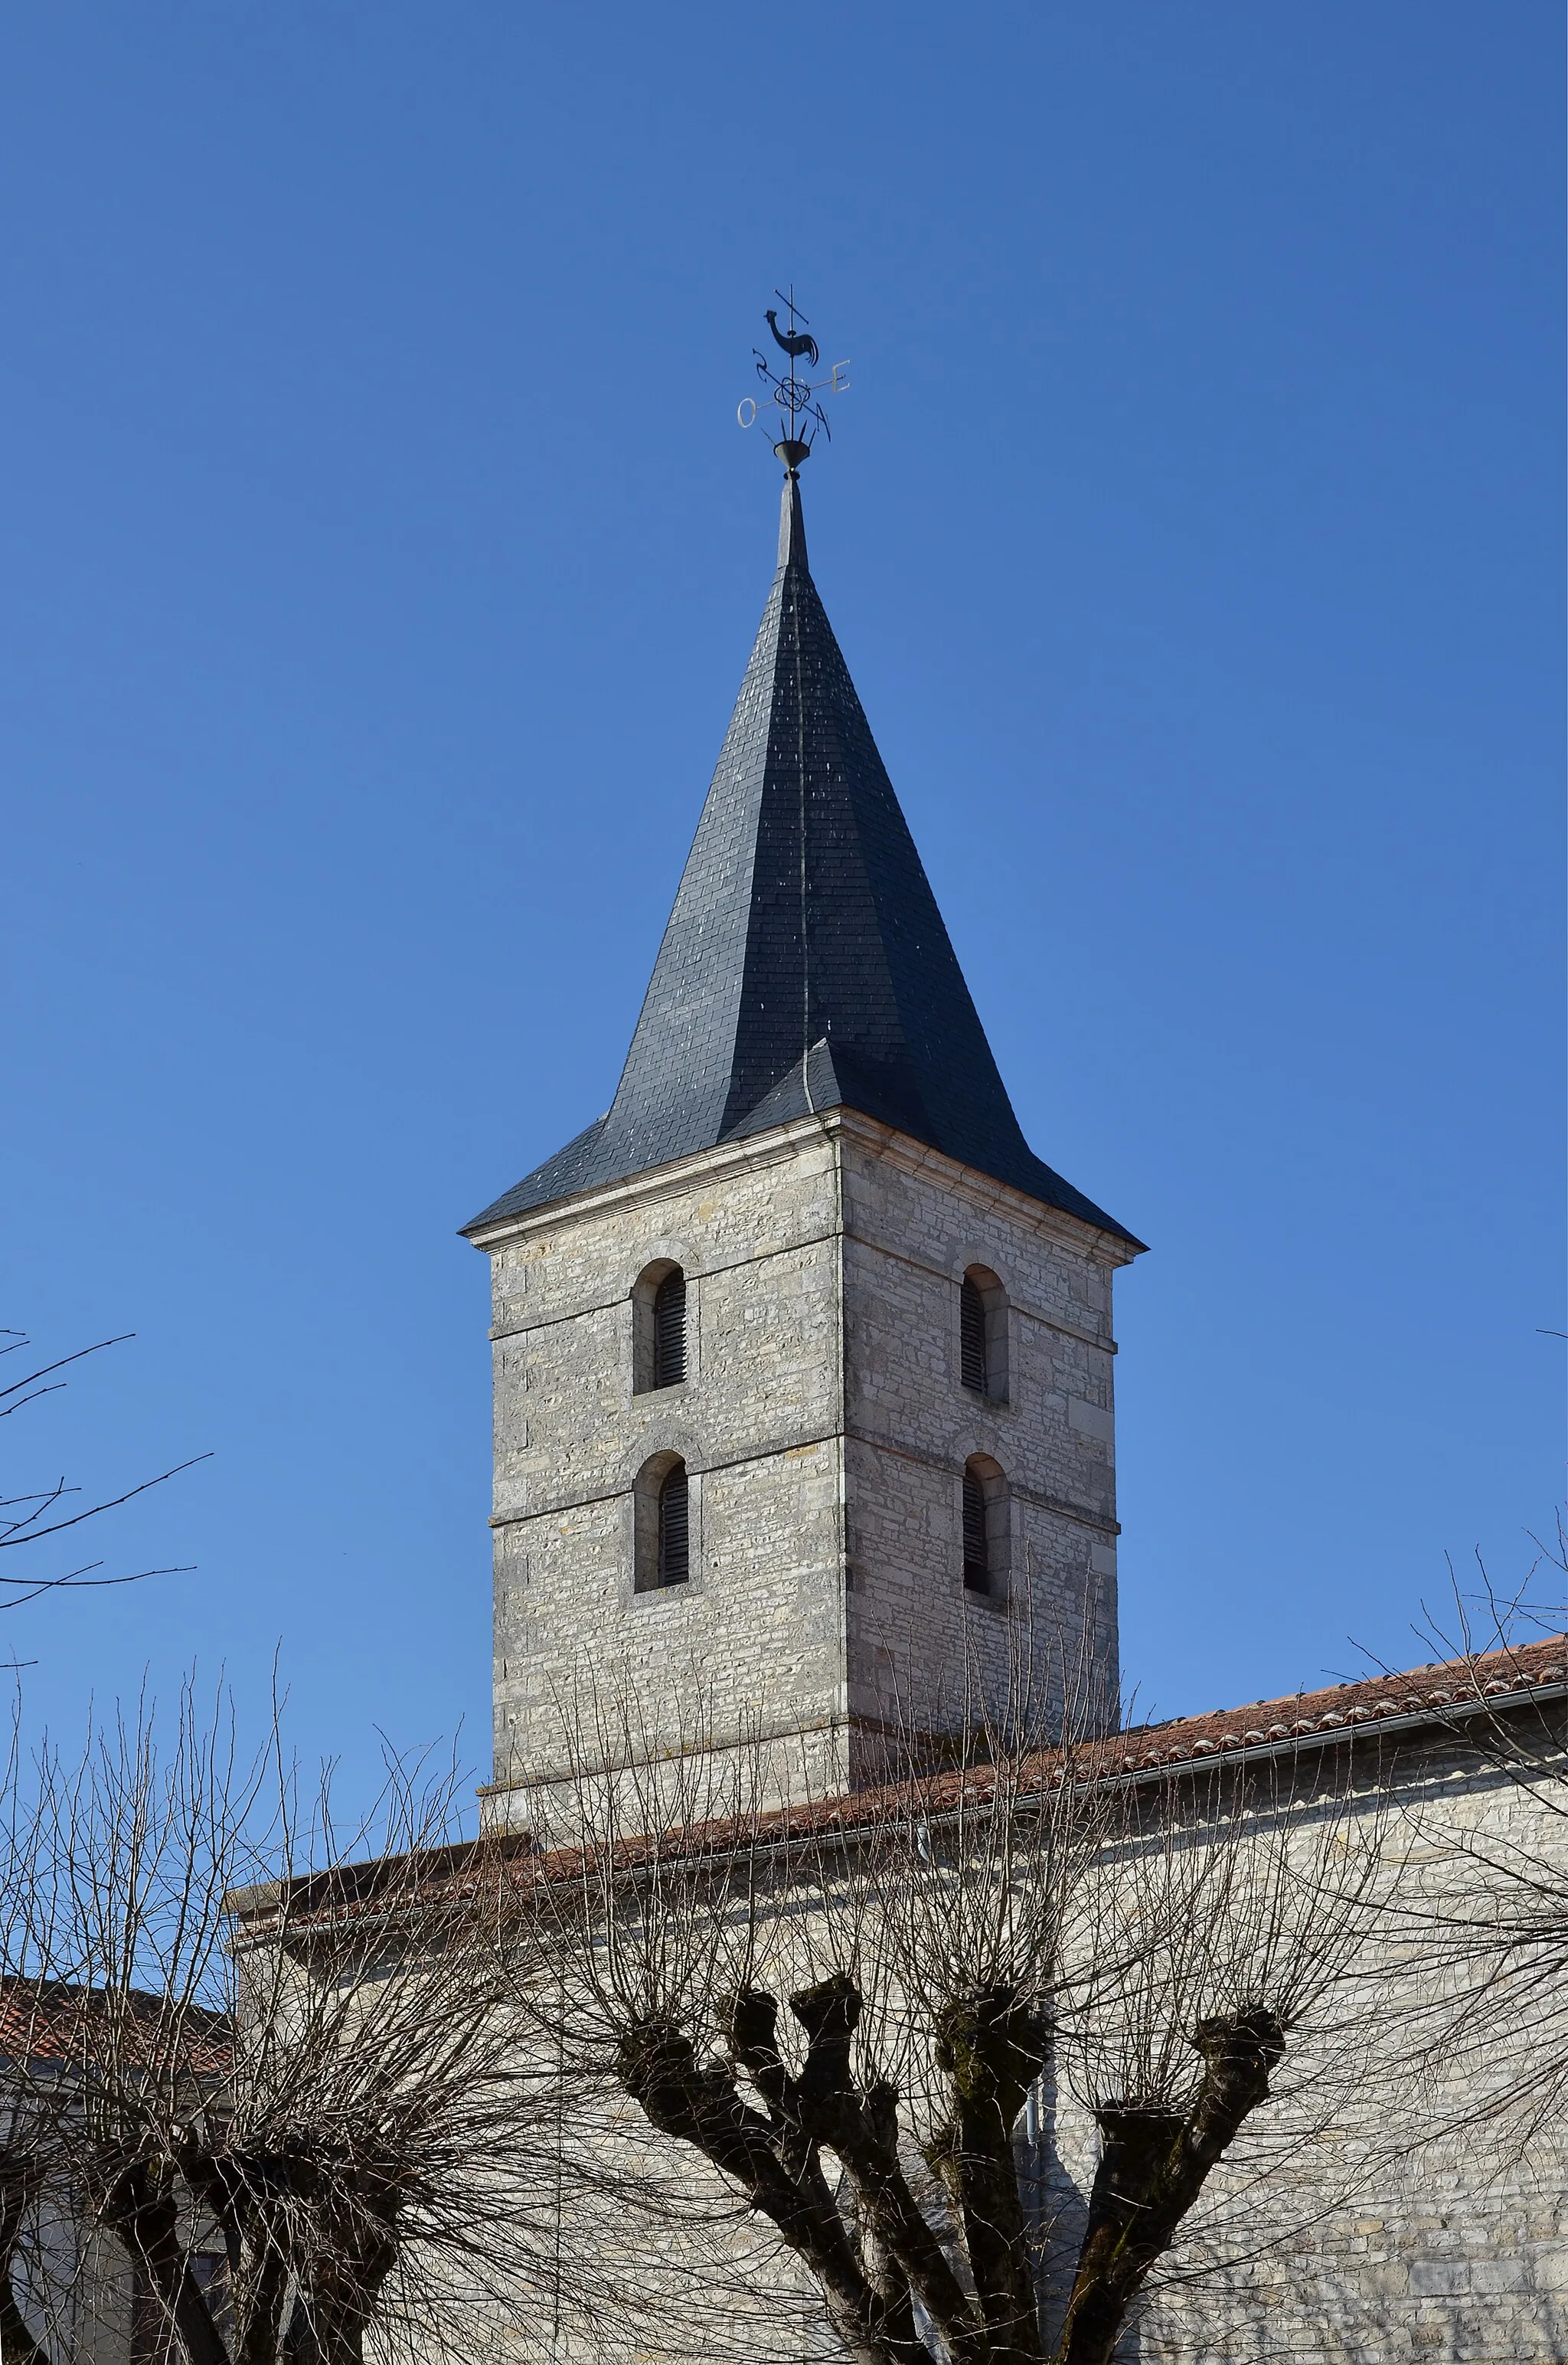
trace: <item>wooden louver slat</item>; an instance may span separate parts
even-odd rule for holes
[[[653,1384],[655,1388],[677,1384],[686,1378],[686,1285],[684,1272],[678,1269],[669,1272],[659,1283],[654,1300],[654,1362]]]
[[[661,1586],[687,1582],[689,1573],[689,1479],[684,1464],[677,1464],[663,1480],[658,1501],[658,1582]]]
[[[985,1303],[980,1286],[967,1275],[960,1285],[960,1377],[964,1387],[982,1395],[988,1392]]]
[[[963,1574],[965,1587],[982,1592],[990,1590],[990,1564],[985,1493],[980,1478],[968,1472],[963,1478]]]

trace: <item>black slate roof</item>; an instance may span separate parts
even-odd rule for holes
[[[826,1107],[850,1106],[1039,1200],[1138,1245],[1128,1232],[1034,1155],[1023,1137],[890,782],[808,568],[798,479],[791,472],[783,492],[778,569],[611,1109],[464,1227],[479,1227]]]

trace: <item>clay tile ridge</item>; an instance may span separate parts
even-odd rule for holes
[[[1526,1644],[1158,1724],[1133,1727],[1078,1747],[1070,1756],[1074,1777],[1138,1777],[1193,1769],[1216,1757],[1297,1750],[1355,1734],[1443,1727],[1486,1706],[1559,1693],[1568,1687],[1568,1635],[1557,1634]],[[719,1858],[733,1850],[743,1827],[746,1844],[769,1845],[827,1832],[845,1837],[895,1822],[916,1804],[923,1816],[959,1810],[966,1803],[982,1804],[995,1792],[995,1768],[982,1765],[766,1812],[746,1820],[707,1822],[622,1842],[616,1849],[617,1864],[630,1873],[655,1860]],[[498,1875],[515,1884],[568,1881],[581,1872],[585,1852],[577,1846],[535,1854],[522,1834],[511,1833],[440,1850],[426,1867],[436,1879],[416,1883],[427,1901],[444,1885],[454,1894],[493,1883]],[[307,1921],[365,1911],[395,1863],[407,1871],[403,1858],[319,1876],[319,1894],[295,1899]],[[1026,1761],[1021,1788],[1045,1791],[1064,1779],[1068,1761],[1061,1751],[1044,1751]],[[229,1901],[238,1919],[263,1919],[278,1905],[278,1891],[239,1893]]]
[[[1076,1776],[1127,1776],[1198,1766],[1211,1758],[1262,1749],[1294,1749],[1349,1732],[1375,1732],[1379,1727],[1441,1726],[1487,1702],[1555,1690],[1568,1684],[1568,1636],[1556,1635],[1466,1660],[1456,1660],[1151,1726],[1131,1727],[1072,1753]],[[983,1803],[995,1790],[994,1768],[982,1765],[922,1779],[916,1790],[901,1784],[772,1811],[747,1826],[763,1844],[831,1828],[847,1834],[897,1821],[917,1798],[920,1812],[941,1814],[966,1802]],[[712,1824],[624,1844],[619,1852],[629,1872],[657,1855],[721,1854],[734,1844],[734,1824]],[[1048,1750],[1029,1760],[1023,1787],[1046,1789],[1063,1777],[1064,1754]],[[543,1877],[570,1877],[583,1859],[578,1849],[562,1849],[537,1859],[535,1870]]]
[[[93,2058],[111,2021],[104,1992],[68,1982],[14,1977],[0,1978],[0,2056],[13,2062],[84,2064]],[[139,2043],[147,2062],[177,2060],[183,2069],[196,2074],[219,2074],[232,2063],[232,2040],[229,2023],[222,2013],[173,2001],[143,1990],[131,1990],[127,2000],[132,2043]],[[123,2031],[115,2041],[125,2046]]]

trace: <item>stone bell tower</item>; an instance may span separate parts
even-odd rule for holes
[[[938,1727],[959,1713],[965,1682],[999,1698],[1027,1632],[1036,1664],[1088,1666],[1108,1719],[1117,1693],[1112,1280],[1141,1243],[1036,1156],[1025,1143],[807,564],[796,445],[788,446],[777,572],[612,1106],[465,1228],[492,1263],[495,1434],[495,1773],[487,1807],[497,1822],[550,1824],[563,1805],[564,1705],[591,1684],[636,1683],[640,1750],[722,1753],[758,1729],[778,1740],[778,1790],[838,1791],[879,1775],[889,1732],[914,1716]]]

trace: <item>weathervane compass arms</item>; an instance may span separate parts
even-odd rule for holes
[[[781,328],[777,311],[768,308],[765,316],[776,347],[787,359],[783,375],[778,374],[775,357],[759,348],[754,348],[756,374],[767,390],[762,398],[744,398],[737,409],[737,420],[743,429],[749,429],[764,412],[776,412],[775,425],[781,432],[772,447],[791,475],[810,453],[819,428],[831,441],[831,427],[820,396],[825,390],[837,394],[849,390],[849,361],[834,363],[824,376],[815,380],[798,373],[801,363],[809,370],[820,365],[819,347],[795,301],[792,286],[788,292],[774,290],[789,315],[788,328]]]

